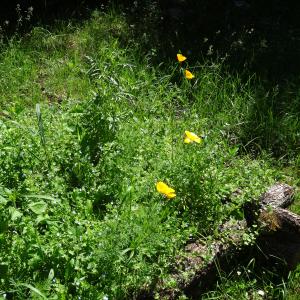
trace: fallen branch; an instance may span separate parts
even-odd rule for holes
[[[176,299],[179,295],[183,293],[191,299],[199,299],[201,293],[215,281],[218,275],[219,270],[228,269],[232,260],[244,255],[250,249],[245,241],[245,236],[251,235],[254,223],[260,228],[258,236],[253,234],[253,238],[260,246],[266,254],[276,255],[286,260],[289,267],[293,267],[300,259],[300,216],[285,209],[293,202],[294,194],[293,188],[286,184],[279,183],[273,186],[256,201],[245,206],[245,212],[246,220],[240,221],[231,220],[225,223],[220,229],[220,238],[210,242],[194,242],[187,245],[183,254],[176,259],[176,264],[172,273],[169,277],[157,283],[155,288],[155,292],[145,293],[139,298],[149,299],[158,295],[160,299]]]

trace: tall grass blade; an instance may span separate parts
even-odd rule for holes
[[[24,283],[20,283],[20,284],[17,285],[19,286],[23,286],[28,288],[33,292],[40,296],[42,299],[46,299],[47,300],[47,297],[39,290],[33,286],[29,284]]]
[[[39,104],[36,104],[36,113],[38,121],[38,123],[39,133],[42,145],[45,147],[46,145],[45,135],[44,130],[42,117],[41,113],[40,106]]]

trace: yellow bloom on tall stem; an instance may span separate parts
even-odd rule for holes
[[[156,183],[156,188],[158,192],[164,195],[169,199],[174,198],[176,196],[175,191],[174,189],[170,187],[166,184],[165,183],[160,181]]]
[[[195,77],[190,71],[186,70],[185,71],[185,77],[190,80],[194,78]]]
[[[188,58],[186,57],[181,54],[177,54],[177,59],[179,63],[180,61],[180,63],[186,60]]]
[[[194,133],[193,133],[189,131],[185,131],[184,142],[185,143],[191,143],[193,142],[200,143],[202,142],[202,138],[201,138]]]

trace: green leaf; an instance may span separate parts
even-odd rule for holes
[[[46,203],[43,201],[38,201],[40,202],[31,203],[30,202],[29,207],[31,210],[32,211],[37,214],[42,214],[46,212],[47,208],[47,203]]]
[[[38,224],[45,221],[49,219],[49,217],[46,213],[46,215],[43,215],[41,214],[37,216],[36,220],[36,224]]]
[[[3,205],[7,204],[8,200],[1,195],[0,196],[0,204],[4,204]]]
[[[47,297],[39,290],[30,284],[22,283],[17,285],[19,286],[23,286],[28,288],[33,292],[40,296],[43,299],[47,299]]]
[[[54,270],[52,269],[50,269],[50,271],[48,275],[48,280],[51,281],[53,280],[54,276]]]
[[[37,194],[32,194],[30,195],[26,195],[24,196],[28,198],[43,199],[48,200],[56,202],[58,200],[55,198],[47,195]]]
[[[53,204],[61,205],[60,204],[60,200],[59,198],[55,198],[51,196],[47,195],[39,194],[29,194],[24,196],[27,197],[25,198],[32,199],[47,200],[51,202]]]
[[[22,214],[19,210],[14,207],[9,207],[9,211],[11,216],[11,220],[14,221],[21,217],[22,215]]]

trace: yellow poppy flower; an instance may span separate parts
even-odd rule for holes
[[[156,188],[158,192],[164,195],[169,199],[174,198],[176,196],[175,191],[175,190],[171,188],[166,184],[165,183],[160,181],[156,183]]]
[[[186,70],[185,71],[185,77],[190,80],[194,78],[195,77],[190,71]]]
[[[188,58],[186,57],[181,54],[177,54],[177,59],[180,63],[186,60]]]
[[[191,143],[193,142],[200,143],[202,142],[202,138],[201,138],[194,133],[193,133],[189,131],[185,131],[184,142],[185,143]]]

